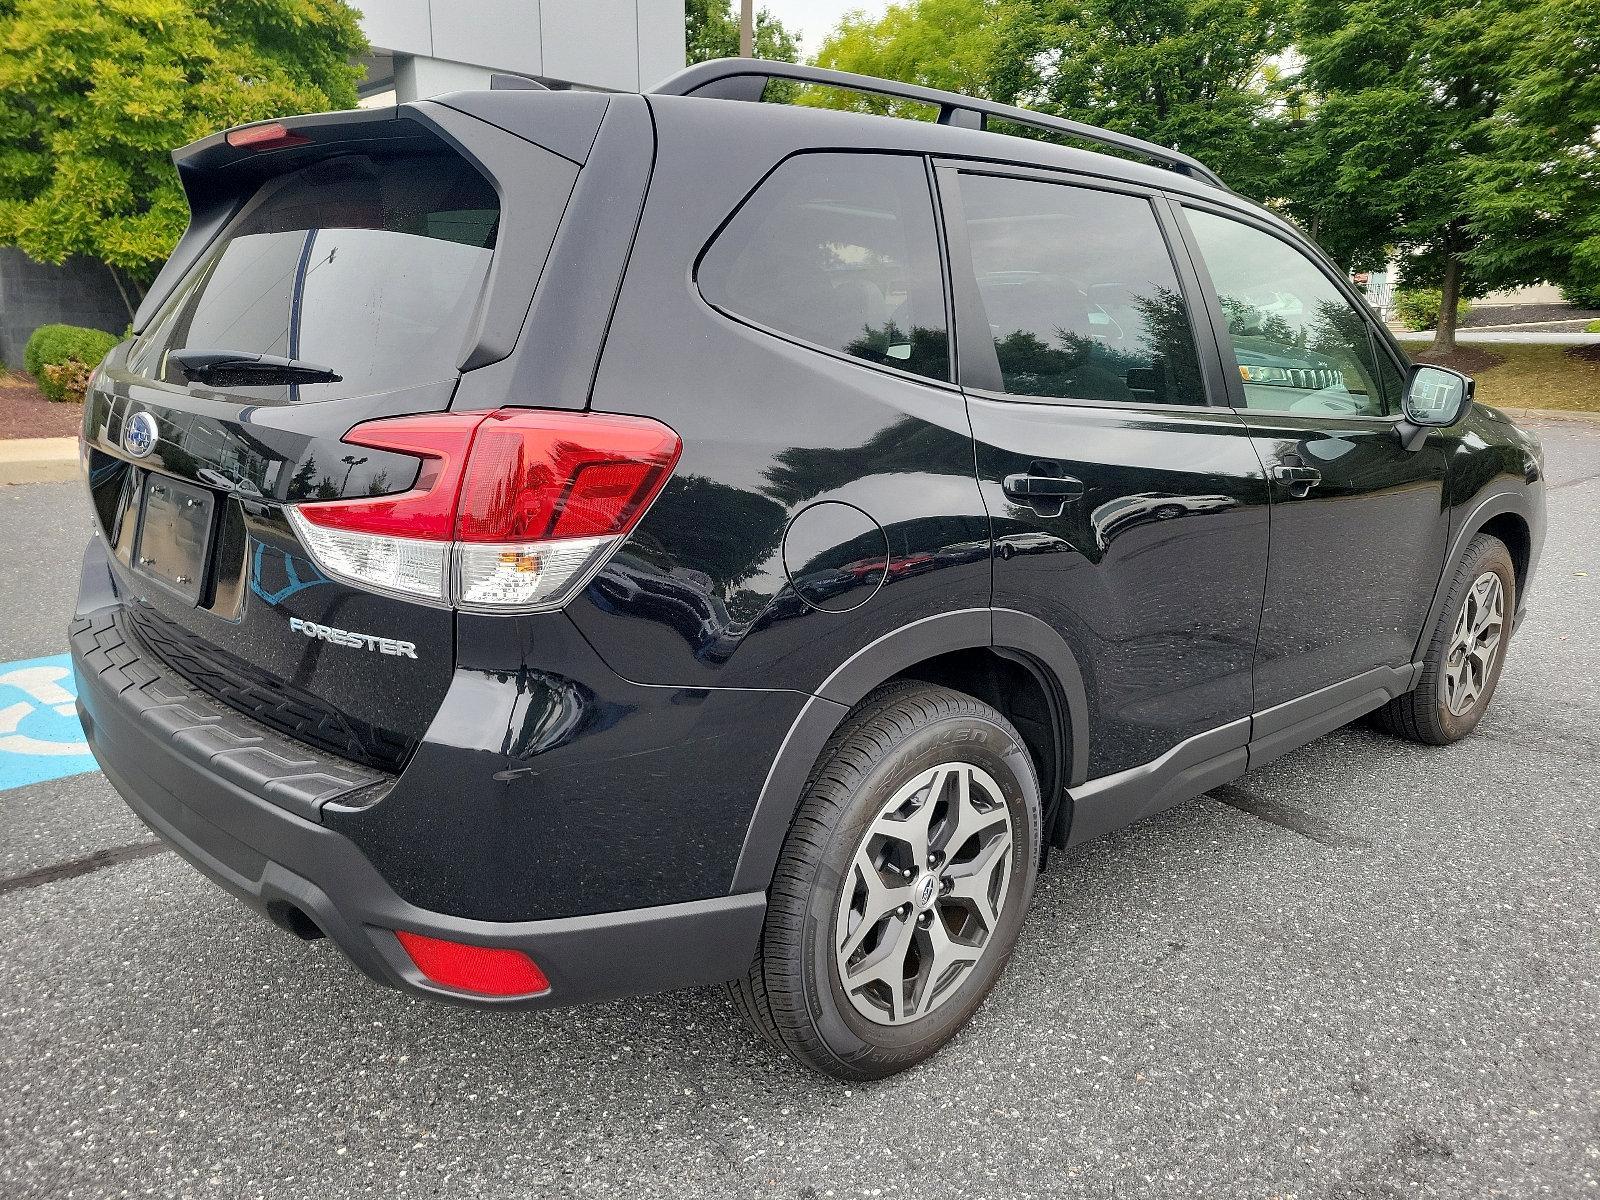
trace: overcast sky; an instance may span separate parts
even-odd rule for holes
[[[787,27],[801,34],[803,54],[808,57],[815,53],[824,38],[846,12],[859,9],[871,15],[879,15],[887,8],[888,0],[756,0],[757,9],[765,7]],[[739,11],[736,3],[733,11]]]

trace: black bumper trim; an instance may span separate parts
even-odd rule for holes
[[[178,853],[232,894],[281,925],[293,909],[316,924],[365,974],[382,984],[455,1002],[504,1007],[544,1007],[722,982],[742,974],[755,954],[765,913],[765,895],[755,892],[584,916],[509,922],[481,921],[422,909],[402,899],[352,841],[217,768],[147,714],[142,697],[180,684],[128,648],[122,651],[76,632],[78,628],[113,628],[112,612],[83,613],[74,627],[73,658],[87,739],[108,778],[136,814]],[[430,983],[415,969],[392,934],[395,929],[529,953],[552,982],[549,993],[506,1000],[473,996]]]

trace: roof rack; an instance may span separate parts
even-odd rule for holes
[[[651,90],[655,94],[751,101],[759,101],[768,80],[781,79],[921,102],[938,107],[938,123],[983,131],[993,118],[1069,136],[1138,155],[1172,171],[1227,190],[1227,186],[1216,173],[1191,156],[1142,139],[1030,110],[955,93],[852,73],[773,60],[732,58],[707,61],[684,69]]]

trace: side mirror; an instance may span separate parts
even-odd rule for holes
[[[1470,377],[1450,369],[1426,364],[1417,364],[1410,369],[1403,398],[1403,419],[1400,425],[1401,440],[1407,450],[1420,448],[1430,429],[1452,426],[1464,417],[1473,399],[1475,384]]]

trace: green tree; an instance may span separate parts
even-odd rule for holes
[[[739,22],[730,0],[685,0],[685,11],[687,63],[692,64],[712,59],[739,56]],[[766,9],[756,11],[754,25],[755,57],[777,61],[796,62],[799,56],[798,38]]]
[[[116,273],[131,313],[137,291],[170,252],[186,223],[187,209],[169,151],[223,127],[282,114],[353,107],[361,71],[351,60],[366,49],[354,11],[340,0],[0,0],[0,244],[15,245],[40,262],[60,263],[75,253],[100,258]]]
[[[1282,130],[1277,91],[1268,81],[1267,69],[1290,42],[1283,0],[906,0],[874,21],[857,14],[847,17],[819,49],[817,63],[1019,104],[1180,148],[1203,159],[1242,192],[1267,200],[1280,194],[1277,179]],[[844,95],[819,101],[839,107],[898,112],[908,107]]]
[[[1600,124],[1600,11],[1588,0],[1387,0],[1303,0],[1302,16],[1303,81],[1313,97],[1314,118],[1287,151],[1292,210],[1340,262],[1352,267],[1378,265],[1392,252],[1400,255],[1403,286],[1437,288],[1442,296],[1434,349],[1454,350],[1458,301],[1489,289],[1546,279],[1577,284],[1584,278],[1600,279],[1600,176],[1594,132]]]
[[[993,0],[914,0],[892,5],[880,16],[872,19],[860,11],[848,13],[824,41],[815,58],[815,65],[993,99],[1002,63],[1022,10],[1018,4]],[[807,96],[805,102],[820,106],[930,119],[936,114],[927,106],[829,89]]]
[[[1545,0],[1508,12],[1490,31],[1495,56],[1501,62],[1502,100],[1488,128],[1488,153],[1475,156],[1467,198],[1470,205],[1469,228],[1475,239],[1468,256],[1472,270],[1500,286],[1549,281],[1561,284],[1566,295],[1593,300],[1600,296],[1600,5],[1591,0]]]

